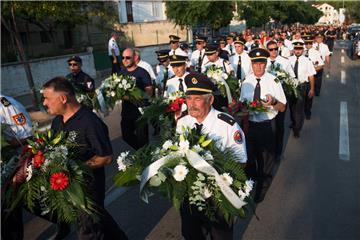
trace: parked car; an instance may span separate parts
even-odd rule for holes
[[[349,50],[349,55],[351,59],[355,60],[360,58],[360,31],[359,31],[355,33],[353,39],[352,37],[351,44]]]

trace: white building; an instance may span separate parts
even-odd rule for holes
[[[119,19],[120,23],[141,23],[146,22],[161,21],[166,20],[165,7],[165,1],[130,1],[120,0],[118,6],[119,15]]]
[[[322,18],[321,16],[317,23],[319,25],[339,25],[340,23],[340,15],[336,9],[332,6],[326,3],[322,3],[324,4],[318,4],[312,5],[315,7],[323,13],[323,14]]]

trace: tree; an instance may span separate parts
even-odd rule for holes
[[[10,34],[11,38],[14,39],[20,61],[24,66],[29,86],[32,92],[33,104],[36,109],[38,109],[39,103],[37,97],[33,79],[27,57],[17,29],[17,23],[18,19],[36,25],[48,35],[54,45],[56,45],[56,37],[55,32],[60,27],[68,29],[74,28],[75,26],[89,21],[90,17],[97,17],[102,27],[111,26],[114,21],[115,23],[116,16],[115,9],[110,7],[107,3],[102,1],[98,2],[63,1],[8,1],[1,4],[1,22]]]
[[[166,13],[167,17],[178,25],[182,27],[187,27],[195,25],[204,25],[210,27],[217,30],[218,29],[229,24],[233,17],[233,3],[229,1],[223,2],[225,1],[166,1]]]
[[[278,22],[286,24],[292,24],[297,22],[307,24],[312,24],[316,23],[323,13],[310,5],[312,4],[307,2],[289,1],[272,1],[266,2],[240,1],[239,4],[239,14],[246,22],[249,27],[257,27],[261,26],[266,23],[269,22],[270,18]]]

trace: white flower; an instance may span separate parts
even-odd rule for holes
[[[204,155],[205,160],[211,161],[214,160],[214,159],[210,151],[207,151]]]
[[[247,194],[240,189],[238,192],[238,194],[241,200],[244,200],[247,195],[248,197],[248,194]]]
[[[212,192],[206,187],[204,187],[204,191],[203,195],[205,199],[207,199],[211,197],[212,196]]]
[[[44,192],[46,191],[46,188],[44,186],[40,186],[40,190]]]
[[[162,148],[165,150],[169,149],[172,145],[173,147],[173,144],[171,140],[168,140],[163,144]]]
[[[128,157],[129,151],[125,152],[122,152],[117,159],[118,169],[120,171],[125,171],[129,164],[126,160],[127,155]]]
[[[121,82],[121,84],[125,86],[127,83],[127,82],[124,78]]]
[[[116,93],[113,91],[111,91],[110,95],[111,97],[115,97]]]
[[[233,182],[233,178],[227,173],[222,173],[224,174],[220,175],[221,177],[227,184],[229,187]]]
[[[180,141],[179,144],[179,152],[184,155],[185,155],[185,154],[189,149],[190,142],[189,144],[188,140],[183,140],[185,141]]]
[[[176,181],[180,181],[179,182],[184,180],[189,171],[188,170],[184,165],[177,165],[174,169],[173,176]]]
[[[122,81],[118,78],[117,78],[113,81],[116,83],[120,83]]]
[[[221,77],[224,79],[227,79],[228,77],[229,76],[225,73],[222,73]]]
[[[130,84],[126,84],[127,89],[131,88],[131,85]]]
[[[32,171],[33,173],[32,165],[29,165],[26,169],[27,176],[26,179],[27,183],[32,177]]]
[[[198,144],[194,146],[193,145],[193,150],[198,153],[199,152],[201,152],[203,150],[199,144]]]
[[[245,183],[244,189],[247,196],[248,196],[253,188],[254,182],[254,181],[250,179],[251,180],[247,180]]]

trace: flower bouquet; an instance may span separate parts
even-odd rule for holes
[[[183,202],[186,200],[213,221],[216,221],[217,214],[221,213],[228,222],[231,222],[235,216],[245,217],[246,213],[245,205],[251,201],[250,195],[254,181],[248,180],[244,173],[243,167],[239,162],[239,156],[231,149],[222,149],[212,140],[206,135],[198,135],[195,130],[183,128],[183,134],[177,134],[170,139],[162,143],[160,147],[149,146],[139,150],[130,157],[128,152],[120,154],[117,160],[119,171],[114,178],[116,186],[127,186],[136,184],[140,182],[140,195],[143,201],[148,202],[148,198],[152,193],[153,190],[158,190],[166,195],[172,202],[175,208],[179,209]]]
[[[6,194],[6,200],[14,207],[21,201],[30,211],[41,210],[41,215],[48,215],[56,217],[58,221],[65,222],[73,222],[77,220],[79,214],[84,213],[95,216],[95,204],[92,199],[88,196],[86,188],[86,179],[91,177],[89,171],[82,162],[76,160],[76,156],[73,155],[69,149],[82,147],[75,143],[76,132],[65,133],[61,132],[56,134],[51,130],[44,133],[35,133],[35,140],[28,140],[28,145],[24,147],[23,151],[19,161],[19,169],[13,178],[16,184],[9,188]]]
[[[283,89],[286,95],[291,96],[295,96],[293,97],[297,98],[301,97],[298,86],[298,82],[296,78],[291,77],[290,74],[282,69],[280,64],[277,63],[274,67],[269,66],[271,67],[268,70],[268,72],[275,76],[275,81],[281,83],[283,87]]]
[[[140,119],[139,118],[139,123],[143,125],[149,122],[155,127],[160,127],[162,132],[169,131],[175,126],[176,116],[187,110],[187,106],[185,103],[185,95],[182,91],[177,91],[169,94],[168,98],[159,97],[152,100],[150,105],[144,108],[144,112]]]
[[[240,85],[239,80],[231,76],[224,72],[222,68],[214,65],[212,65],[206,69],[206,73],[207,77],[211,79],[217,86],[220,92],[223,97],[227,97],[228,99],[229,105],[232,101],[232,99],[238,99],[240,96]]]
[[[104,105],[108,109],[113,109],[117,101],[121,100],[125,97],[129,98],[129,100],[135,103],[143,99],[143,94],[141,90],[136,86],[136,80],[133,76],[112,74],[109,78],[105,79],[100,86],[96,91],[100,105]]]

